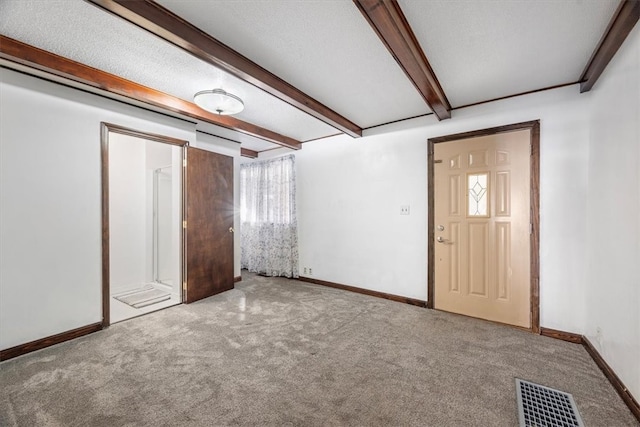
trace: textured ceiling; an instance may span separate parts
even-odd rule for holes
[[[336,133],[334,128],[324,123],[255,87],[203,62],[182,50],[151,34],[86,2],[78,0],[53,1],[29,0],[2,0],[0,4],[0,32],[5,35],[84,64],[109,72],[189,101],[197,91],[220,87],[241,97],[245,104],[245,110],[234,117],[303,141]]]
[[[446,94],[453,108],[477,102],[578,81],[582,72],[605,30],[620,0],[547,0],[525,1],[502,0],[480,1],[458,0],[399,0],[400,5]]]
[[[430,113],[426,104],[351,0],[156,0],[162,5],[363,128]],[[452,106],[456,107],[577,81],[613,14],[620,0],[398,0]],[[197,91],[219,87],[238,95],[244,100],[246,108],[237,118],[302,141],[336,134],[336,129],[253,86],[196,58],[167,42],[82,0],[0,0],[0,33],[26,43],[190,101]],[[207,123],[197,123],[197,129],[242,143],[243,147],[259,151],[277,147],[271,143]]]
[[[157,2],[263,67],[362,127],[367,127],[427,113],[429,109],[351,0],[328,0],[295,1],[285,0],[251,1],[223,0],[219,1],[161,0]]]

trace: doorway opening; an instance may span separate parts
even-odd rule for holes
[[[539,120],[428,139],[428,307],[512,325],[539,333]]]
[[[103,123],[102,127],[103,217],[103,326],[121,321],[181,303],[183,299],[182,285],[183,281],[183,169],[186,141],[135,131],[117,126]]]

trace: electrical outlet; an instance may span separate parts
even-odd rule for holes
[[[308,268],[306,267],[304,267],[304,274],[307,274]]]
[[[313,275],[312,270],[312,268],[309,268],[309,275]]]
[[[401,205],[400,210],[400,214],[403,215],[410,215],[410,206],[408,205]]]

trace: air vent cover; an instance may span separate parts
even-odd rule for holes
[[[584,426],[572,395],[564,392],[533,383],[518,379],[516,380],[517,397],[520,423],[520,427],[584,427]]]

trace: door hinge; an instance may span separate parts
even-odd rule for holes
[[[187,227],[187,222],[185,219],[182,223],[183,230],[184,229],[188,228]]]
[[[441,160],[434,160],[434,163],[439,164],[439,163],[443,163],[443,160],[439,159]]]
[[[186,158],[184,159],[183,160],[183,167],[186,167],[187,166],[187,162]]]
[[[182,287],[183,292],[186,292],[187,288],[187,283],[188,282],[184,281],[183,280]]]
[[[530,234],[533,234],[533,225],[534,224],[530,223]]]

